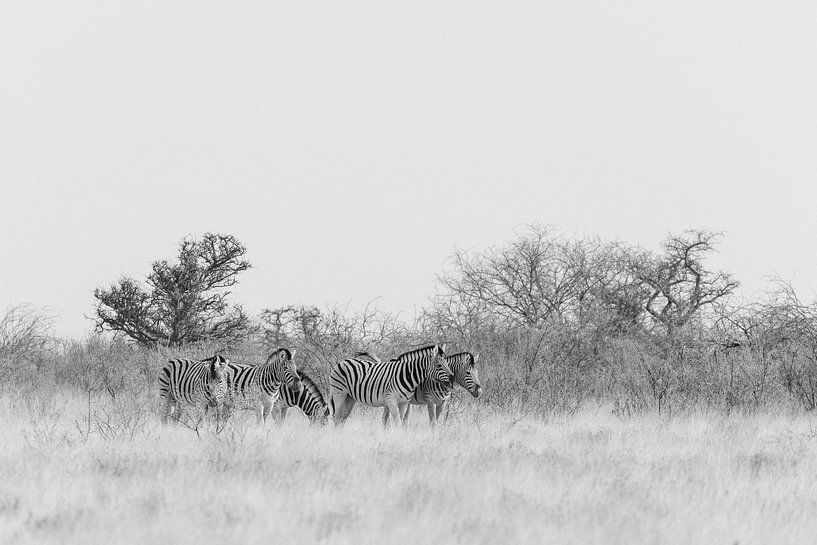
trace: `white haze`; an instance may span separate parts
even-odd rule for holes
[[[558,225],[569,235],[595,234],[653,247],[669,232],[698,226],[727,232],[715,264],[734,273],[750,295],[770,273],[792,278],[809,298],[817,284],[815,189],[817,126],[817,4],[810,2],[646,2],[294,2],[96,2],[3,2],[0,6],[0,213],[4,267],[0,267],[0,306],[26,301],[59,314],[58,333],[77,337],[89,330],[93,287],[112,283],[123,274],[143,276],[154,259],[173,256],[180,237],[211,231],[232,233],[247,245],[254,269],[245,275],[233,299],[252,310],[292,303],[361,305],[378,296],[378,306],[411,316],[434,290],[436,277],[455,247],[478,248],[509,239],[520,225],[534,221]]]

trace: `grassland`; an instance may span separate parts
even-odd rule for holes
[[[355,410],[345,429],[313,427],[295,414],[282,426],[259,429],[250,416],[236,418],[218,435],[209,424],[197,434],[184,426],[161,427],[148,394],[128,399],[88,398],[64,391],[48,394],[5,391],[0,398],[0,543],[157,543],[161,544],[220,543],[640,543],[808,543],[817,535],[817,424],[810,414],[767,413],[747,415],[693,414],[669,418],[655,415],[618,419],[605,407],[543,419],[494,412],[468,400],[467,410],[437,434],[426,428],[424,414],[415,414],[409,429],[381,429],[377,412]]]

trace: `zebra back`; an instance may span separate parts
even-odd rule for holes
[[[370,358],[363,359],[355,358],[346,359],[333,367],[330,373],[330,388],[332,392],[332,404],[336,393],[343,393],[364,404],[371,405],[383,405],[385,393],[393,394],[402,399],[409,400],[422,382],[431,376],[442,382],[449,379],[451,371],[444,359],[444,346],[432,345],[413,350],[384,362],[375,362]]]
[[[230,364],[230,392],[234,395],[247,395],[258,392],[270,396],[276,394],[283,383],[296,390],[300,389],[300,380],[294,363],[292,359],[292,352],[285,348],[280,348],[269,355],[265,363],[260,365],[238,364]]]

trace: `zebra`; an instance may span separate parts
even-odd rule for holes
[[[464,388],[475,398],[481,397],[482,389],[475,365],[479,358],[479,354],[473,355],[467,351],[446,357],[446,361],[454,375],[454,381],[448,384],[442,383],[430,378],[423,382],[415,391],[403,416],[403,424],[406,424],[410,413],[411,405],[425,405],[428,411],[429,423],[434,427],[443,411],[447,408],[454,386],[458,384]],[[383,413],[384,425],[388,422],[389,412],[386,408]]]
[[[302,371],[297,371],[304,385],[304,390],[299,394],[294,394],[287,388],[282,388],[278,399],[273,407],[271,415],[276,422],[283,422],[290,407],[297,407],[313,422],[325,423],[326,419],[331,416],[330,406],[326,402],[322,393],[317,385]],[[355,359],[366,360],[376,363],[380,363],[380,359],[376,356],[364,351],[355,353]]]
[[[280,396],[273,406],[272,415],[273,419],[277,422],[282,422],[286,417],[287,412],[290,407],[297,407],[313,422],[325,423],[330,414],[329,406],[326,402],[320,389],[309,376],[299,370],[298,375],[303,385],[303,390],[299,393],[295,393],[289,388],[282,386],[280,389]]]
[[[285,348],[279,348],[268,356],[265,364],[260,365],[230,364],[229,383],[229,394],[228,411],[231,412],[239,401],[249,401],[255,409],[258,423],[265,423],[283,385],[296,392],[301,393],[303,386],[293,359],[293,352]]]
[[[181,416],[181,403],[203,406],[205,414],[210,407],[216,407],[217,420],[219,424],[224,416],[224,406],[227,400],[228,394],[229,359],[221,355],[216,355],[202,360],[180,359],[170,359],[159,372],[159,394],[165,405],[161,423],[166,424],[168,419],[171,415],[178,422]]]
[[[449,381],[452,373],[445,359],[445,345],[431,345],[407,352],[386,362],[379,362],[370,356],[366,358],[349,358],[333,366],[330,372],[330,407],[336,425],[343,425],[357,401],[366,405],[387,407],[395,421],[404,411],[417,387],[430,376],[441,382]]]

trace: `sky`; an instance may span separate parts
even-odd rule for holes
[[[153,260],[174,256],[180,239],[210,231],[233,234],[246,245],[253,269],[243,275],[232,299],[251,311],[289,304],[340,305],[354,310],[377,298],[377,306],[409,319],[425,304],[456,248],[476,250],[511,239],[521,226],[534,222],[555,225],[569,236],[597,235],[655,249],[669,232],[701,227],[726,233],[712,265],[734,273],[748,294],[767,286],[769,274],[793,280],[808,301],[817,292],[817,2],[624,1],[414,2],[127,2],[0,2],[0,226],[4,259],[0,271],[0,308],[25,302],[56,314],[56,333],[80,338],[92,329],[93,288],[112,284],[125,274],[144,279]]]

